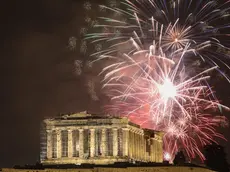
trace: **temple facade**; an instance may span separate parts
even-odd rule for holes
[[[132,161],[151,162],[155,162],[159,163],[163,161],[163,148],[162,137],[164,133],[147,129],[143,129],[138,125],[131,122],[126,118],[106,117],[88,114],[85,112],[75,114],[65,115],[50,119],[45,119],[42,124],[41,135],[41,150],[40,157],[41,163],[46,165],[61,164],[112,164],[116,162],[128,162]]]

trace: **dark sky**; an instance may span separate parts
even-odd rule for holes
[[[17,164],[35,163],[39,156],[39,129],[41,120],[46,116],[54,116],[63,113],[68,113],[88,109],[90,98],[85,89],[85,78],[76,76],[74,72],[74,60],[78,58],[78,53],[69,51],[66,47],[70,36],[77,36],[82,15],[82,3],[78,0],[19,0],[21,1],[6,0],[1,3],[1,29],[0,36],[2,43],[0,55],[1,57],[1,98],[0,143],[0,167],[10,167]]]
[[[78,0],[2,0],[0,7],[0,17],[1,22],[0,35],[1,45],[0,49],[1,65],[1,87],[0,91],[1,99],[0,142],[0,167],[11,167],[16,164],[31,164],[36,162],[39,158],[39,137],[40,121],[46,117],[66,113],[76,112],[93,108],[97,102],[91,101],[85,86],[87,76],[75,76],[74,60],[81,58],[78,51],[71,52],[66,47],[70,36],[78,36],[79,29],[83,18],[82,1]],[[219,86],[220,89],[227,90],[222,93],[230,95],[226,86]],[[226,137],[230,138],[227,128],[225,131]],[[229,97],[224,96],[225,101],[229,101]]]

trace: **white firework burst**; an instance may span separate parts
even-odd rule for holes
[[[98,5],[99,11],[104,12],[106,11],[106,7],[104,5],[100,5],[99,6]]]
[[[92,19],[90,17],[86,16],[85,18],[85,22],[89,24],[90,23]]]
[[[96,44],[95,47],[96,52],[97,51],[101,51],[102,47],[102,45],[100,44]]]
[[[87,43],[84,39],[81,43],[80,50],[81,53],[84,54],[86,53],[87,49]]]
[[[71,50],[75,50],[76,49],[77,39],[77,38],[73,36],[69,38],[68,43],[68,48]]]
[[[95,84],[93,80],[89,80],[87,84],[88,88],[88,92],[90,95],[92,100],[96,101],[99,100],[99,99],[96,93],[95,88]]]
[[[82,71],[82,61],[80,60],[75,60],[74,65],[75,63],[75,72],[77,75],[81,75]]]
[[[92,4],[91,3],[87,1],[87,2],[84,3],[84,8],[87,10],[91,10],[92,6]]]
[[[91,21],[90,27],[96,27],[94,26],[98,25],[99,22],[96,20],[92,20],[92,23]]]
[[[92,68],[93,66],[93,65],[92,61],[88,61],[90,60],[86,61],[85,66],[87,68]]]
[[[115,0],[111,0],[109,1],[109,5],[112,9],[113,8],[117,7],[117,1]]]
[[[80,35],[81,35],[85,36],[83,35],[87,34],[88,29],[84,27],[80,29]]]

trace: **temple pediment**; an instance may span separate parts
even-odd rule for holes
[[[93,115],[87,113],[87,111],[84,111],[80,112],[72,114],[66,114],[61,116],[66,119],[76,118],[80,118],[89,117]]]

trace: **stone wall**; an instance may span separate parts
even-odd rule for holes
[[[199,167],[189,167],[177,166],[179,167],[173,166],[169,166],[167,167],[136,167],[118,168],[101,168],[101,167],[85,169],[78,168],[72,169],[49,169],[39,170],[21,169],[4,168],[3,167],[2,172],[214,172],[211,170]]]

